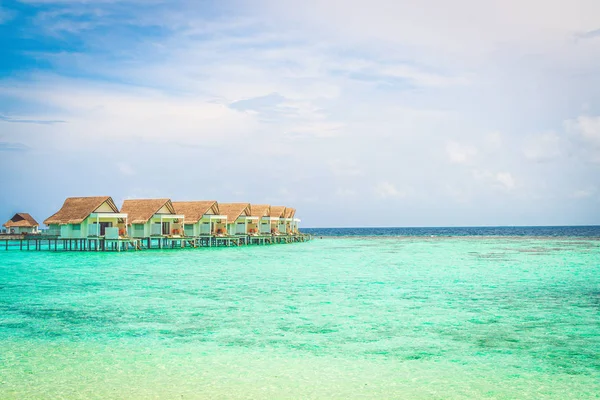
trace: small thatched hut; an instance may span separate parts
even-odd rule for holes
[[[184,234],[183,227],[184,215],[177,213],[170,199],[162,198],[164,199],[135,199],[125,200],[122,206],[121,211],[128,214],[129,223],[131,227],[130,233],[133,238],[147,238],[155,236],[180,236]]]
[[[251,207],[252,216],[260,219],[255,222],[258,234],[271,234],[271,206],[263,204],[252,204]],[[252,224],[250,228],[255,228]]]
[[[186,236],[195,237],[202,235],[215,235],[220,228],[221,232],[226,232],[226,227],[227,217],[219,214],[219,205],[215,200],[209,201],[182,201],[172,202],[175,209],[176,213],[184,215],[184,231]]]
[[[285,218],[287,211],[286,206],[271,206],[271,233],[277,234],[281,233],[285,233]]]
[[[127,215],[123,213],[120,213],[113,200],[110,196],[98,196],[96,197],[71,197],[66,199],[60,210],[45,220],[43,223],[49,226],[50,233],[58,234],[63,238],[78,238],[99,237],[104,236],[108,238],[117,238],[126,235]]]
[[[8,233],[18,234],[31,233],[38,233],[39,224],[30,214],[26,213],[16,213],[11,219],[6,222],[3,226],[7,229]]]
[[[294,227],[294,223],[295,219],[294,220],[296,210],[294,209],[296,208],[286,207],[285,218],[284,217],[285,223],[285,231],[287,234],[291,234],[295,233]]]
[[[250,203],[220,203],[219,208],[220,214],[227,217],[227,233],[230,235],[246,235],[250,233],[249,230],[248,225],[250,221],[257,221],[259,217],[253,217],[251,214],[251,207]]]

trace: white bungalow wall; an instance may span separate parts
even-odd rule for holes
[[[269,220],[264,220],[260,219],[259,233],[264,234],[270,234],[271,232],[271,225]]]
[[[171,213],[167,206],[165,204],[163,207],[156,212],[156,214],[171,214]]]
[[[60,225],[56,224],[51,224],[48,226],[48,230],[47,233],[51,235],[60,235],[61,230]]]
[[[60,238],[70,238],[74,239],[92,237],[97,237],[100,233],[100,227],[96,222],[107,222],[111,224],[111,227],[121,229],[125,229],[124,223],[120,223],[118,218],[110,216],[99,216],[98,218],[94,217],[89,217],[80,224],[66,224],[60,226]]]
[[[9,227],[11,228],[6,228],[8,233],[20,234],[29,233],[37,233],[38,231],[37,227]]]
[[[60,238],[71,238],[75,239],[84,238],[88,237],[88,221],[84,220],[81,224],[69,224],[61,225],[60,232]]]
[[[130,236],[136,238],[145,238],[150,236],[150,226],[149,222],[144,224],[133,224],[130,226],[129,233]]]
[[[235,227],[235,233],[238,234],[246,234],[248,233],[247,228],[248,230],[246,222],[243,220],[238,219],[236,222]]]
[[[107,202],[104,202],[101,206],[97,208],[94,212],[99,213],[114,213],[115,211],[111,208]]]
[[[204,219],[204,218],[200,220],[199,225],[199,230],[200,234],[204,235],[208,235],[212,234],[213,231],[210,226],[214,224],[214,222],[211,223],[209,219]]]
[[[246,225],[244,221],[242,219],[241,223],[239,219],[234,223],[228,223],[227,226],[227,230],[229,235],[239,235],[246,234]]]
[[[184,232],[185,236],[193,237],[198,236],[199,227],[199,223],[194,223],[196,224],[185,224],[184,227]]]
[[[227,231],[228,235],[235,235],[237,230],[237,224],[235,223],[228,223],[227,226]]]
[[[163,229],[162,224],[159,219],[158,221],[152,221],[152,223],[150,223],[150,235],[153,236],[159,236],[163,235]]]

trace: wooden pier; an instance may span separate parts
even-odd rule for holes
[[[130,238],[106,239],[102,237],[75,238],[62,238],[58,236],[39,235],[0,235],[0,250],[41,251],[93,251],[97,252],[112,251],[116,252],[127,251],[174,249],[209,247],[236,247],[252,245],[264,245],[281,244],[305,242],[311,240],[313,236],[306,234],[282,235],[255,235],[211,236],[207,235],[194,237],[178,236],[161,236],[145,238]]]

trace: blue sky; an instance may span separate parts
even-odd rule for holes
[[[296,206],[305,226],[422,226],[600,224],[600,3],[594,0],[561,1],[513,0],[498,2],[429,0],[419,3],[401,0],[339,1],[138,1],[0,0],[0,166],[3,172],[0,211],[6,220],[16,211],[31,212],[39,221],[48,217],[68,196],[111,195],[119,205],[124,198],[169,197],[175,200],[216,199],[223,202],[242,201]]]

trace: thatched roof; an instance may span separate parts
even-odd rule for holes
[[[293,218],[295,215],[296,210],[293,208],[287,207],[286,209],[285,218]]]
[[[219,211],[219,207],[217,202],[213,200],[209,201],[188,201],[172,202],[174,208],[176,212],[176,214],[180,214],[184,215],[184,223],[189,224],[193,224],[198,222],[211,208],[214,214],[218,215]]]
[[[121,213],[128,213],[128,224],[144,224],[155,214],[162,208],[166,206],[170,213],[171,214],[176,214],[175,210],[170,199],[162,198],[164,199],[135,199],[125,200],[121,208]]]
[[[78,224],[82,222],[105,202],[118,214],[118,210],[111,197],[107,196],[99,196],[97,197],[71,197],[66,199],[61,209],[50,217],[45,220],[44,224],[48,225],[53,224]]]
[[[251,207],[251,216],[262,218],[260,217],[266,217],[270,216],[270,210],[271,206],[262,204],[260,205],[252,204]]]
[[[39,226],[38,222],[28,213],[16,213],[10,220],[6,222],[3,226],[7,228],[18,227],[35,227]]]
[[[284,206],[271,206],[271,217],[280,218],[285,218],[286,211],[286,207]]]
[[[234,223],[242,214],[250,216],[251,214],[251,205],[248,203],[219,203],[219,209],[220,215],[224,215],[228,217],[227,218],[228,223]]]

